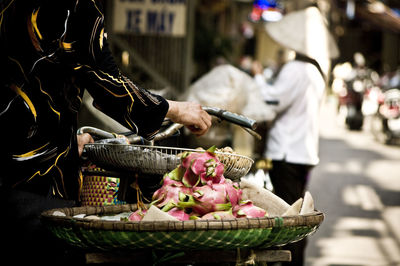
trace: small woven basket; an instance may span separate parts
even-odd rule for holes
[[[94,215],[107,215],[135,211],[137,205],[110,205],[112,206],[90,207],[92,206],[49,210],[41,214],[42,221],[57,237],[66,241],[72,245],[83,248],[103,250],[123,250],[151,248],[161,250],[205,250],[210,249],[263,248],[283,245],[300,240],[316,231],[324,219],[324,215],[316,210],[313,214],[283,217],[245,218],[230,220],[200,220],[178,221],[113,221],[97,220],[72,217],[79,214]],[[61,212],[66,216],[57,216]]]
[[[116,177],[112,177],[101,174],[102,169],[94,167],[92,167],[88,170],[83,173],[90,173],[90,170],[95,171],[100,174],[92,175],[85,174],[83,178],[83,183],[81,193],[81,206],[102,206],[111,205],[126,204],[126,202],[119,200],[117,195],[119,188],[120,183],[120,179]]]

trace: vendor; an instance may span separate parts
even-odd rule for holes
[[[7,257],[14,263],[23,262],[46,264],[48,260],[59,266],[64,262],[59,249],[55,251],[55,245],[40,226],[39,215],[45,209],[74,205],[78,197],[82,181],[79,169],[78,143],[81,151],[83,144],[94,141],[89,135],[76,136],[77,115],[84,90],[88,90],[94,99],[94,106],[137,134],[150,140],[154,137],[166,117],[189,128],[195,135],[203,135],[211,125],[211,117],[196,103],[170,101],[137,86],[120,72],[108,47],[106,34],[104,30],[104,18],[98,1],[88,0],[33,0],[29,1],[15,0],[6,0],[0,2],[0,41],[1,73],[0,110],[1,138],[3,142],[0,153],[2,165],[0,176],[0,195],[3,206],[1,220],[2,246],[1,253],[3,259]]]
[[[254,68],[255,79],[259,85],[265,101],[272,104],[271,106],[277,115],[268,133],[267,148],[264,156],[272,160],[272,169],[268,172],[276,194],[288,203],[292,204],[303,196],[311,169],[319,163],[318,151],[319,129],[319,111],[326,85],[326,79],[329,67],[329,60],[338,56],[338,50],[333,39],[324,23],[324,19],[317,7],[309,7],[303,10],[289,13],[280,21],[266,24],[266,30],[270,37],[282,46],[295,52],[296,56],[290,61],[284,64],[272,86],[266,83],[262,75],[262,69],[256,64]],[[305,240],[286,246],[292,251],[292,265],[303,265],[304,257]]]

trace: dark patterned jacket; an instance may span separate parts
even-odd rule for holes
[[[45,194],[52,188],[53,193],[68,198],[76,198],[81,182],[76,134],[77,115],[84,90],[88,90],[94,99],[95,107],[134,131],[138,130],[138,134],[150,139],[156,134],[168,110],[168,104],[165,99],[140,88],[119,72],[107,44],[106,34],[104,30],[104,16],[97,0],[2,0],[0,4],[1,11],[0,18],[0,62],[1,66],[0,87],[1,163],[1,185],[18,188]]]

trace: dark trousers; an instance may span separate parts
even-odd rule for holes
[[[313,167],[309,165],[294,164],[283,161],[272,161],[272,170],[269,171],[269,175],[274,189],[274,193],[291,205],[300,198],[304,196],[304,194],[310,171]],[[295,243],[286,245],[285,248],[291,251],[292,255],[292,261],[289,263],[284,263],[281,265],[293,265],[300,266],[304,264],[304,253],[307,241],[306,238],[302,240]]]
[[[3,261],[7,261],[12,265],[22,265],[26,263],[30,265],[75,265],[84,264],[83,255],[77,250],[75,251],[60,240],[56,239],[40,222],[40,214],[44,211],[49,209],[67,207],[72,207],[75,202],[58,199],[29,192],[0,187],[1,216],[0,221],[1,246],[0,255]]]

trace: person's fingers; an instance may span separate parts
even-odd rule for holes
[[[200,110],[200,117],[202,121],[205,125],[207,128],[211,127],[212,123],[212,118],[207,112],[202,109],[201,105],[199,106]]]
[[[94,143],[94,141],[93,137],[89,134],[87,132],[88,138],[88,143]]]
[[[202,129],[196,126],[192,126],[194,125],[186,127],[193,133],[191,134],[193,134],[197,136],[201,136],[205,134],[207,131],[207,129]]]
[[[194,134],[198,136],[204,135],[208,130],[209,128],[205,122],[201,119],[197,121],[197,123],[190,125],[187,126],[188,129]]]
[[[94,139],[92,137],[89,133],[84,133],[83,135],[82,133],[83,142],[84,144],[93,143],[94,143]]]
[[[78,151],[80,157],[81,156],[83,152],[84,145],[90,143],[94,143],[94,140],[91,135],[87,133],[84,133],[77,136],[78,147]]]
[[[208,131],[212,124],[212,119],[210,115],[206,112],[203,110],[202,109],[201,118],[199,125],[200,130],[198,130],[197,135],[203,135]]]
[[[172,120],[172,121],[183,124],[186,127],[194,134],[200,136],[205,134],[212,125],[212,121],[211,117],[207,112],[203,110],[201,104],[193,102],[179,102],[169,101],[170,105],[170,108],[166,116]]]
[[[206,124],[206,125],[209,129],[212,125],[212,118],[208,113],[204,111],[205,115],[204,117],[203,115],[203,120]]]

